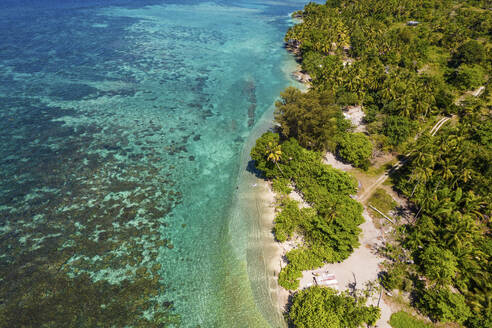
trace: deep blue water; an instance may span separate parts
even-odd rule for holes
[[[121,327],[125,326],[238,327],[280,326],[278,315],[251,291],[245,260],[247,240],[230,237],[246,226],[231,227],[228,215],[236,186],[241,154],[246,141],[263,113],[269,109],[280,91],[291,82],[283,67],[293,61],[282,47],[282,39],[289,22],[287,14],[304,6],[304,1],[191,0],[177,1],[124,0],[106,1],[4,1],[0,2],[0,320],[0,326],[61,327]]]

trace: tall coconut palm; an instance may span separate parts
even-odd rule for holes
[[[468,216],[464,216],[457,212],[453,212],[450,217],[451,223],[447,225],[443,233],[442,238],[447,247],[458,250],[464,248],[469,247],[473,236],[477,232],[477,228],[472,219]]]
[[[440,170],[439,170],[442,176],[445,180],[449,180],[453,178],[454,176],[454,172],[456,171],[457,167],[457,166],[453,164],[451,160],[449,158],[445,158],[439,163],[441,167]]]
[[[281,145],[277,144],[272,143],[274,142],[270,142],[267,144],[267,148],[265,152],[267,156],[267,160],[273,162],[277,167],[284,177],[285,175],[282,170],[278,164],[278,163],[281,159],[282,153],[281,149]]]

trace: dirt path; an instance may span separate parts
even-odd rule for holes
[[[437,132],[450,118],[448,117],[444,117],[436,123],[432,129],[430,130],[431,136],[434,136]]]
[[[390,175],[399,169],[408,161],[408,156],[412,153],[410,152],[405,155],[403,159],[402,159],[388,170],[384,173],[371,185],[365,189],[366,190],[356,197],[359,202],[363,203],[367,201],[375,190],[385,182]],[[431,136],[435,135],[443,125],[451,119],[450,117],[444,117],[439,120],[432,128],[430,131]]]
[[[463,104],[462,103],[465,99],[467,95],[470,95],[474,97],[478,97],[481,96],[481,95],[485,89],[485,86],[481,86],[475,90],[471,90],[466,92],[454,102],[457,105]]]

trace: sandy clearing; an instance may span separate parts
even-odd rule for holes
[[[319,274],[327,272],[335,274],[339,289],[341,290],[350,289],[352,284],[356,283],[356,289],[364,288],[367,282],[376,280],[380,271],[380,264],[384,261],[375,253],[374,249],[382,245],[383,239],[380,231],[375,227],[366,209],[363,213],[365,221],[360,227],[362,230],[361,236],[359,240],[361,244],[346,260],[340,263],[327,264],[321,268],[314,270],[304,271],[300,284],[300,289],[303,289],[314,283],[313,278],[315,273]],[[381,309],[381,317],[377,322],[376,327],[383,328],[390,327],[388,321],[392,312],[390,307],[381,299],[379,306]],[[379,295],[376,295],[368,301],[368,304],[377,305]]]
[[[302,197],[298,191],[294,190],[288,195],[289,197],[289,198],[294,200],[298,202],[299,202],[299,208],[303,208],[310,207],[310,206]]]
[[[327,152],[323,158],[323,160],[322,158],[323,163],[330,165],[335,168],[344,171],[348,171],[354,168],[353,167],[353,166],[344,163],[338,160],[333,153],[329,152]]]
[[[363,119],[365,115],[363,111],[361,106],[350,106],[343,110],[343,114],[347,120],[348,119],[351,122],[354,127],[354,132],[364,132],[366,131],[366,127],[363,123]]]

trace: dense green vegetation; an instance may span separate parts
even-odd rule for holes
[[[435,320],[459,322],[471,327],[483,327],[492,325],[491,317],[492,271],[488,260],[492,254],[492,242],[490,236],[490,218],[492,199],[492,174],[490,164],[492,160],[492,124],[486,107],[482,104],[473,109],[474,113],[465,115],[456,125],[445,128],[435,137],[424,137],[420,138],[408,163],[401,175],[397,179],[397,187],[401,190],[414,202],[418,209],[414,224],[403,226],[399,238],[401,243],[416,265],[406,265],[406,270],[397,274],[411,279],[419,275],[425,276],[425,281],[415,281],[413,288],[419,309]]]
[[[336,146],[336,136],[343,132],[346,132],[350,125],[350,123],[344,119],[339,106],[335,102],[333,93],[312,91],[308,93],[303,93],[299,90],[289,86],[281,95],[281,99],[276,102],[275,120],[280,124],[280,131],[286,137],[294,137],[303,147],[316,150],[321,150],[326,149],[335,150]]]
[[[349,196],[356,193],[356,180],[348,174],[321,163],[321,153],[303,148],[294,138],[281,142],[278,134],[268,132],[258,139],[255,146],[251,152],[251,157],[256,163],[257,168],[263,171],[266,177],[274,179],[274,188],[282,193],[288,193],[289,183],[301,194],[303,198],[311,207],[300,209],[296,201],[285,198],[281,201],[280,212],[276,217],[274,230],[277,240],[284,241],[292,237],[295,232],[303,238],[303,247],[287,252],[288,265],[280,272],[279,283],[287,289],[296,289],[299,283],[297,279],[302,276],[302,271],[315,268],[327,263],[337,262],[347,258],[358,245],[359,225],[363,222],[362,213],[362,206]],[[271,155],[273,149],[280,151],[278,157],[274,160]]]
[[[432,326],[414,317],[403,311],[402,311],[397,312],[392,314],[389,322],[392,327],[395,328],[431,328]]]
[[[367,168],[373,147],[378,151],[396,151],[410,154],[403,168],[392,178],[398,191],[407,197],[416,209],[413,219],[395,229],[394,242],[387,244],[384,253],[387,257],[386,270],[381,281],[384,288],[408,291],[415,308],[435,321],[451,322],[468,327],[492,327],[492,268],[489,263],[492,253],[492,242],[490,236],[492,193],[492,125],[491,121],[492,13],[487,0],[454,1],[450,0],[369,0],[363,1],[329,0],[323,5],[310,3],[299,13],[303,21],[289,29],[284,40],[301,56],[303,70],[312,77],[311,87],[306,94],[292,88],[287,89],[276,104],[275,118],[281,135],[269,134],[260,139],[252,156],[267,177],[280,179],[275,183],[277,189],[293,185],[313,208],[300,210],[297,203],[284,199],[276,223],[275,232],[278,240],[286,240],[296,233],[304,237],[305,247],[288,254],[289,265],[281,272],[281,283],[288,288],[296,288],[300,271],[326,262],[343,260],[357,244],[360,205],[349,200],[354,187],[342,174],[320,165],[318,151],[329,150],[356,166]],[[317,302],[300,302],[290,313],[295,327],[313,327],[320,322],[326,322],[324,326],[343,327],[345,323],[336,322],[336,315],[324,313]],[[349,122],[343,118],[342,109],[359,104],[364,111],[367,135],[354,134]],[[451,114],[453,118],[433,137],[426,128],[439,116]],[[312,288],[297,295],[316,298],[319,292]],[[270,157],[272,146],[283,155]],[[392,321],[412,322],[400,315]]]
[[[337,295],[334,289],[318,287],[317,286],[300,292],[295,295],[291,309],[289,313],[289,318],[296,327],[301,328],[336,328],[340,327],[351,328],[356,328],[364,324],[373,325],[380,316],[380,312],[379,308],[372,306],[366,306],[364,298],[355,299],[354,297],[343,294]]]
[[[303,69],[313,77],[312,88],[304,97],[304,103],[320,94],[330,94],[330,103],[340,106],[358,104],[363,105],[373,142],[380,147],[390,146],[395,147],[417,132],[416,123],[436,114],[456,113],[459,109],[455,102],[463,91],[475,88],[485,83],[489,77],[487,73],[491,71],[490,48],[490,32],[492,28],[492,13],[486,6],[486,1],[467,1],[463,2],[431,0],[423,1],[374,0],[366,1],[349,1],[329,0],[326,5],[309,3],[301,14],[303,22],[294,26],[286,33],[285,41],[299,45]],[[303,135],[313,145],[326,145],[324,131]],[[323,117],[318,121],[314,118],[311,124],[318,127],[328,123]],[[310,115],[303,113],[295,116],[301,121]],[[405,24],[411,20],[419,22],[415,27]],[[331,106],[331,116],[337,116]]]
[[[350,122],[344,118],[340,109],[341,103],[347,99],[343,97],[337,98],[333,92],[325,90],[319,91],[314,90],[304,94],[296,88],[290,87],[281,93],[281,99],[276,102],[275,120],[279,123],[282,136],[286,138],[294,138],[305,148],[316,150],[329,150],[337,153],[344,160],[358,167],[367,168],[369,164],[369,159],[372,154],[373,145],[363,133],[350,133]]]
[[[354,166],[366,169],[370,166],[369,159],[372,154],[372,144],[366,135],[362,133],[352,133],[350,134],[345,134],[341,135],[339,139],[339,143],[337,152],[340,157],[348,162],[352,163]]]
[[[306,103],[311,94],[331,94],[330,103],[341,107],[360,103],[366,113],[367,130],[374,146],[382,150],[399,149],[405,144],[411,155],[401,175],[394,177],[398,187],[417,207],[415,221],[398,229],[397,244],[387,246],[388,270],[382,282],[388,289],[397,288],[412,292],[415,307],[434,320],[459,323],[469,327],[491,327],[492,296],[491,268],[488,261],[492,254],[492,243],[490,238],[492,129],[490,121],[490,92],[492,12],[488,9],[486,1],[381,1],[373,0],[352,2],[332,0],[323,5],[309,3],[302,13],[303,22],[288,30],[286,41],[299,44],[303,69],[313,77],[312,88],[304,97]],[[413,138],[428,118],[440,114],[455,114],[456,118],[433,137],[423,134],[414,143]],[[341,137],[349,141],[354,137],[346,135],[348,130],[330,130],[331,141],[340,146]],[[304,139],[312,138],[311,144],[330,145],[327,141],[318,142],[323,133],[305,133]],[[483,93],[468,93],[484,85]],[[301,120],[310,114],[303,113],[294,117]],[[324,126],[325,122],[312,122],[312,126]],[[337,116],[330,104],[331,118]],[[350,157],[351,162],[357,165],[360,161]],[[419,22],[410,27],[409,20]]]
[[[380,130],[386,138],[386,142],[391,146],[395,146],[406,141],[408,137],[412,135],[412,131],[417,128],[416,124],[408,118],[400,116],[389,115],[385,117],[382,124],[382,128]],[[374,129],[374,124],[370,127]],[[376,132],[378,131],[376,127]]]

